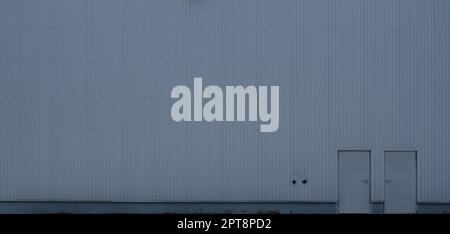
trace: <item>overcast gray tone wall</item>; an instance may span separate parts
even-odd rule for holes
[[[107,0],[67,0],[0,1],[0,200],[187,201],[337,201],[337,149],[358,148],[371,150],[371,201],[383,201],[383,150],[400,149],[417,150],[418,202],[450,202],[450,1],[404,0],[342,0],[338,1],[260,0],[176,0],[127,1]],[[182,84],[192,86],[194,76],[203,77],[204,85],[280,85],[280,129],[274,133],[258,132],[259,123],[176,123],[170,119],[170,91],[174,86]]]

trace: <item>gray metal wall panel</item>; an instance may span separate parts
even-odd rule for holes
[[[333,201],[337,200],[337,150],[345,148],[372,149],[372,201],[383,201],[383,151],[387,149],[413,149],[418,151],[418,200],[424,202],[450,202],[450,13],[450,1],[402,0],[320,0],[308,1],[286,0],[229,0],[225,1],[179,0],[126,1],[122,0],[34,0],[0,1],[0,200],[89,200],[134,201],[266,200]],[[179,84],[192,85],[194,75],[204,77],[204,84],[280,85],[280,129],[275,133],[261,134],[256,123],[174,123],[170,117],[170,89]],[[294,180],[308,179],[309,183],[292,185]]]

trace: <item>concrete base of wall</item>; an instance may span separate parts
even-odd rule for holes
[[[435,203],[425,204],[426,203],[418,205],[418,207],[417,212],[419,213],[440,214],[450,214],[450,204],[439,204]]]
[[[85,214],[98,213],[127,213],[140,214],[150,213],[154,214],[175,213],[179,213],[183,214],[190,213],[219,213],[242,214],[255,213],[266,214],[323,213],[336,213],[336,203],[294,203],[290,202],[282,203],[253,203],[241,202],[237,203],[199,202],[150,202],[146,203],[124,202],[0,202],[0,213],[42,213],[46,214],[51,213],[81,213]]]
[[[375,214],[383,214],[384,212],[384,203],[382,202],[373,202],[371,203],[372,213]]]
[[[173,213],[177,214],[198,213],[243,214],[320,214],[330,214],[337,213],[337,203],[303,203],[287,202],[261,203],[241,202],[237,203],[229,202],[224,203],[212,202],[151,202],[147,203],[123,202],[0,202],[0,213],[19,214],[50,214],[61,213],[84,214],[104,214],[121,213],[144,214],[158,214]],[[417,213],[450,213],[450,204],[418,204]],[[384,213],[384,204],[380,202],[376,203],[372,203],[372,213],[376,214],[380,214]]]

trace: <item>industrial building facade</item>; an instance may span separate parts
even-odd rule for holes
[[[245,212],[288,212],[390,213],[449,212],[450,207],[450,1],[402,0],[278,0],[154,0],[148,1],[102,0],[30,1],[0,1],[0,212]],[[171,97],[172,88],[183,85],[193,89],[195,77],[202,77],[203,86],[256,86],[279,86],[279,126],[274,132],[259,132],[260,121],[173,121],[171,109],[177,100]]]

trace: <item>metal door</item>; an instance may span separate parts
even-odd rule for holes
[[[339,177],[339,213],[370,213],[370,151],[338,151]]]
[[[385,213],[416,213],[416,152],[385,152]]]

